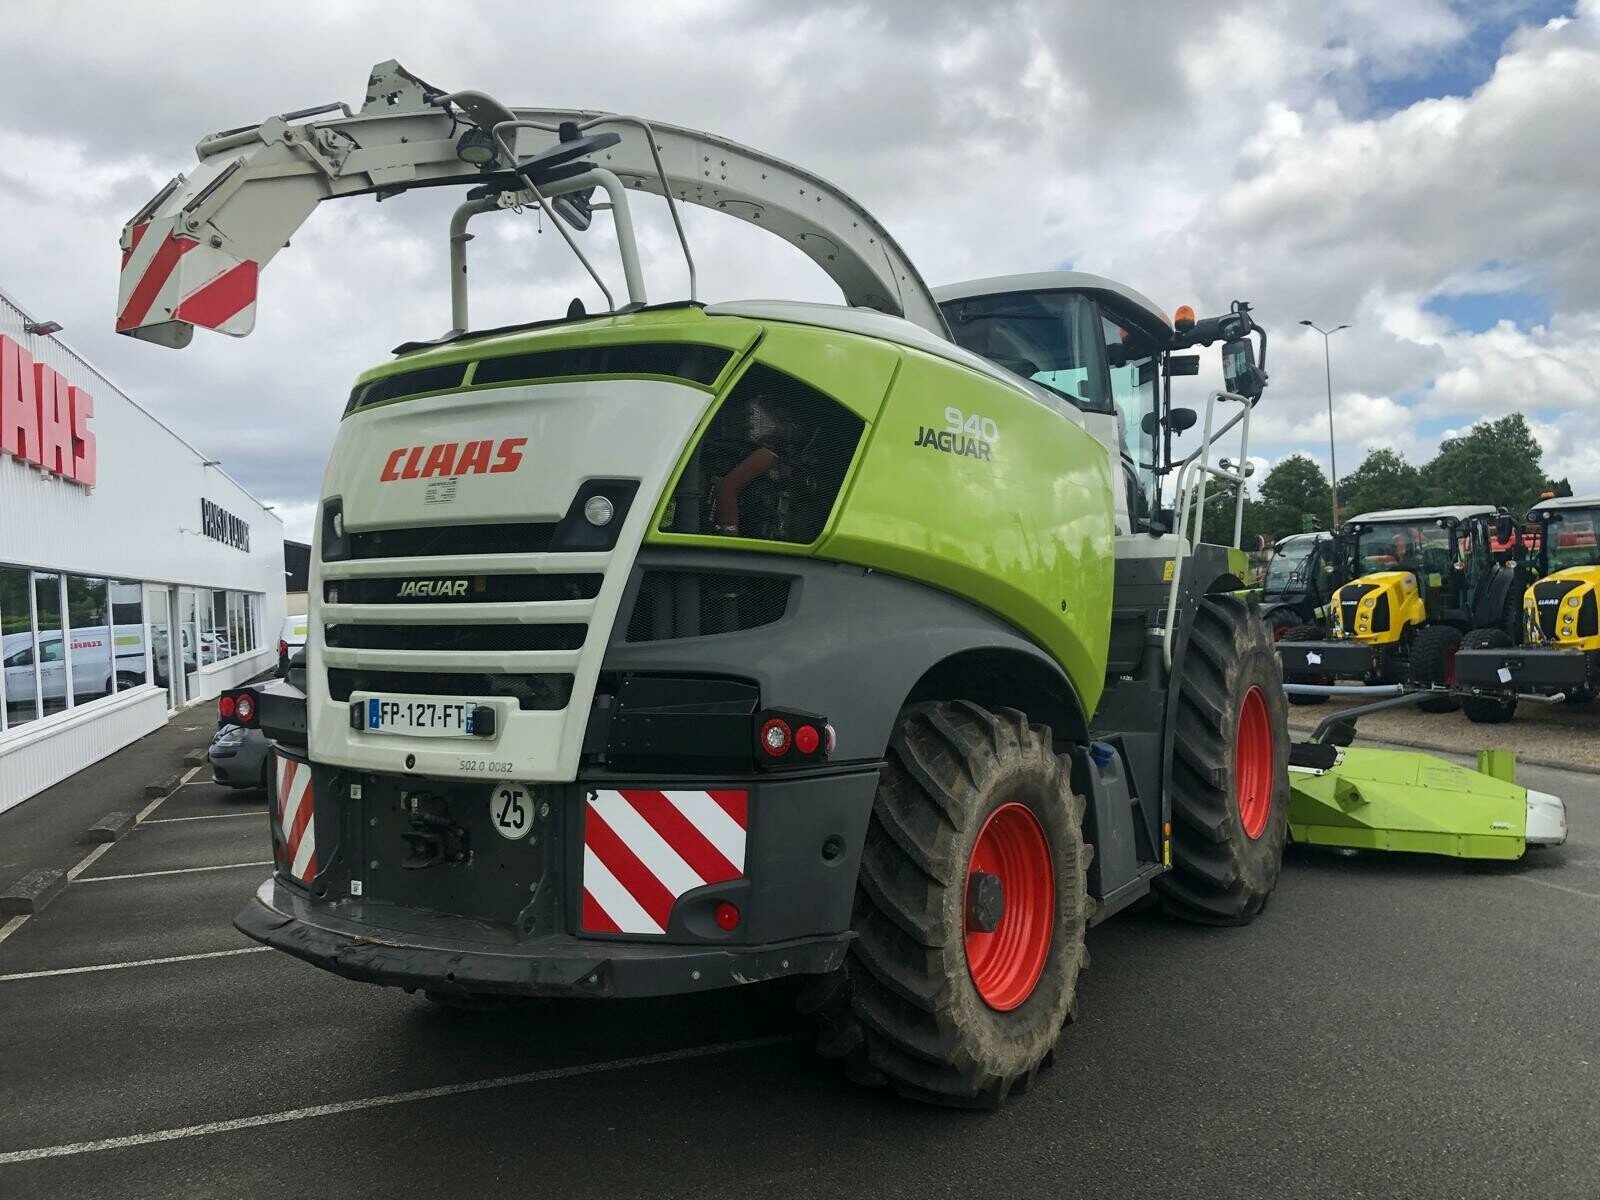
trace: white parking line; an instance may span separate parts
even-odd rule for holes
[[[248,816],[257,816],[266,815],[269,810],[261,809],[215,814],[207,814],[184,817],[153,819],[141,823],[145,825],[149,825],[200,820],[221,819]]]
[[[32,914],[22,914],[12,918],[0,926],[0,943],[7,938],[18,928],[25,924]]]
[[[1533,878],[1523,875],[1508,876],[1526,883],[1533,884],[1586,898],[1600,900],[1600,894],[1589,892],[1544,880]]]
[[[125,880],[216,871],[249,867],[260,867],[273,865],[271,860],[162,870],[84,878],[78,881],[83,883]]]
[[[50,977],[70,975],[166,964],[265,952],[272,948],[267,946],[250,946],[241,948],[114,963],[41,970],[0,975],[0,983]]]
[[[785,1034],[701,1046],[567,1067],[555,1068],[351,1100],[125,1136],[0,1153],[0,1165],[132,1147],[267,1126],[382,1107],[581,1076],[697,1059],[805,1040],[803,1034]]]

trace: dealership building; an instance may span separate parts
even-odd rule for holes
[[[0,658],[4,672],[4,703],[0,707],[0,812],[158,728],[176,711],[276,666],[276,633],[286,611],[282,521],[228,477],[221,465],[168,429],[0,292]]]

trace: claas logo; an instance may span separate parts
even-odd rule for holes
[[[523,459],[521,448],[529,440],[523,436],[499,440],[478,440],[396,448],[388,456],[380,475],[380,482],[476,474],[505,473],[517,470]]]

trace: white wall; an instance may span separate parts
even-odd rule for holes
[[[98,577],[260,593],[263,597],[258,652],[199,669],[199,692],[203,698],[276,666],[276,639],[285,611],[282,522],[196,449],[147,413],[59,340],[27,335],[21,308],[0,292],[0,331],[95,399],[91,426],[97,441],[98,479],[91,490],[0,453],[0,563]],[[143,689],[0,734],[0,810],[159,726],[165,719],[165,691],[150,685],[145,700]],[[248,553],[201,534],[201,498],[210,500],[250,525]]]

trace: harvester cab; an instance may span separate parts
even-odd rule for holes
[[[1243,468],[1213,458],[1217,438],[1247,425],[1265,382],[1265,337],[1242,302],[1218,318],[1170,320],[1136,292],[1090,276],[1023,277],[930,291],[885,229],[847,195],[806,171],[712,135],[613,114],[509,108],[478,92],[442,92],[389,62],[374,69],[362,110],[324,105],[202,139],[194,176],[174,180],[125,227],[119,330],[179,348],[199,325],[242,337],[254,325],[258,275],[321,200],[450,185],[466,191],[450,225],[450,324],[357,379],[332,448],[315,530],[304,685],[263,688],[260,719],[277,746],[270,805],[275,872],[235,920],[247,935],[341,975],[464,1003],[486,996],[652,996],[805,974],[827,1051],[908,1094],[955,1104],[994,1104],[1034,1077],[1074,1008],[1086,926],[1154,892],[1174,914],[1214,924],[1249,922],[1275,887],[1287,828],[1288,742],[1280,668],[1227,549],[1193,537],[1208,482],[1242,489]],[[607,311],[474,331],[465,281],[469,222],[487,213],[538,211],[590,271]],[[836,282],[846,304],[700,303],[680,203],[731,214],[789,240]],[[629,208],[642,192],[664,200],[690,273],[686,300],[650,295]],[[1223,381],[1199,413],[1172,405],[1170,377],[1195,373],[1186,347],[1223,342]],[[578,242],[609,216],[624,284],[616,293]],[[1197,444],[1179,459],[1173,439],[1197,425]]]
[[[1456,660],[1463,711],[1474,721],[1497,724],[1513,717],[1519,697],[1587,704],[1600,692],[1600,563],[1600,497],[1545,498],[1527,514],[1527,522],[1537,527],[1534,579],[1522,594],[1520,618],[1510,630],[1497,626],[1469,633]]]
[[[1456,684],[1456,658],[1464,636],[1476,629],[1500,628],[1512,633],[1520,624],[1521,564],[1497,560],[1490,541],[1510,528],[1511,517],[1491,505],[1464,505],[1374,512],[1351,519],[1338,531],[1337,548],[1347,582],[1334,591],[1326,623],[1296,626],[1287,630],[1277,644],[1288,682],[1333,685],[1341,679],[1373,684],[1405,683],[1440,691],[1421,705],[1427,711],[1450,711],[1457,703],[1447,690]],[[1318,702],[1327,696],[1303,692],[1290,697],[1297,703]]]

